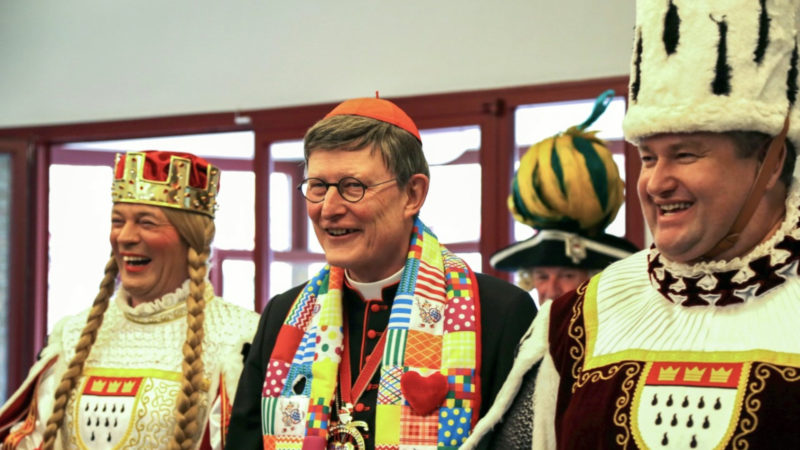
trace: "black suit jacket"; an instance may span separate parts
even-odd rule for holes
[[[528,293],[509,283],[487,275],[476,273],[479,290],[481,333],[481,399],[480,416],[485,415],[512,366],[515,348],[536,314],[535,304]],[[279,331],[293,302],[304,285],[300,285],[276,296],[270,300],[262,314],[258,329],[247,357],[235,397],[226,445],[226,449],[263,449],[261,429],[261,396],[267,365]],[[351,340],[351,345],[360,345],[356,340]],[[371,414],[374,424],[374,407]],[[345,297],[352,294],[344,293]]]

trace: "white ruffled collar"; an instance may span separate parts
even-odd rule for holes
[[[186,300],[189,294],[189,279],[187,279],[176,290],[150,302],[145,302],[133,307],[129,304],[129,295],[125,289],[120,285],[115,300],[117,306],[129,320],[140,323],[159,323],[175,319],[186,314]],[[210,287],[210,283],[206,282],[206,291]]]
[[[692,264],[679,263],[668,259],[653,246],[649,249],[648,260],[648,269],[651,284],[664,296],[672,302],[688,306],[714,305],[719,306],[746,302],[763,295],[789,278],[798,276],[798,263],[800,259],[800,185],[800,180],[794,179],[785,203],[786,211],[784,220],[773,235],[746,254],[728,261],[708,261]]]

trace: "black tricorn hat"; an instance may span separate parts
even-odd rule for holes
[[[550,266],[569,267],[590,270],[601,270],[613,262],[626,257],[639,250],[634,244],[627,240],[610,234],[604,233],[594,236],[590,236],[572,232],[554,229],[544,229],[538,231],[534,236],[526,240],[518,242],[498,251],[491,256],[490,261],[491,266],[497,269],[511,271],[524,268],[530,268],[540,266]]]

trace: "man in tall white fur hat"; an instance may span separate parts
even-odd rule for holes
[[[520,430],[527,448],[800,448],[800,339],[800,179],[792,175],[800,136],[800,106],[797,102],[799,0],[638,0],[628,110],[624,123],[626,139],[638,146],[642,161],[638,191],[644,214],[655,244],[610,266],[573,295],[545,304],[522,343],[514,366],[494,405],[463,447],[474,448],[488,432],[527,401],[515,401],[525,374],[536,367],[532,427]]]

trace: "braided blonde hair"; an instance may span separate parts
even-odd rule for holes
[[[161,208],[168,220],[175,228],[188,245],[188,266],[190,282],[190,291],[187,300],[187,337],[182,349],[184,357],[182,366],[183,376],[176,403],[177,422],[169,449],[191,449],[195,444],[195,439],[202,428],[200,421],[202,415],[200,411],[202,400],[209,387],[204,375],[204,365],[202,359],[202,344],[204,336],[205,278],[208,269],[206,263],[210,253],[210,246],[215,234],[214,220],[205,215],[168,208]],[[53,448],[58,431],[62,425],[69,396],[76,386],[96,338],[113,291],[119,270],[113,255],[105,267],[105,274],[76,348],[76,352],[61,380],[56,390],[53,412],[48,420],[43,438],[43,449],[48,450]]]
[[[108,306],[109,299],[114,290],[118,269],[116,261],[112,255],[105,267],[105,274],[88,316],[87,322],[82,331],[74,355],[55,392],[55,401],[52,414],[48,419],[43,436],[43,449],[48,450],[53,448],[58,431],[63,421],[67,404],[72,391],[76,386],[83,369],[86,360],[96,339],[100,327],[103,321],[103,316]]]
[[[213,220],[204,215],[165,208],[164,211],[168,219],[176,228],[189,245],[188,252],[188,265],[190,281],[190,293],[187,299],[187,336],[183,346],[183,376],[176,404],[176,424],[173,437],[168,447],[172,450],[193,448],[202,428],[201,402],[210,388],[204,374],[204,364],[202,360],[202,345],[204,334],[205,279],[208,267],[206,263],[210,253],[210,244],[214,237],[215,227]]]

